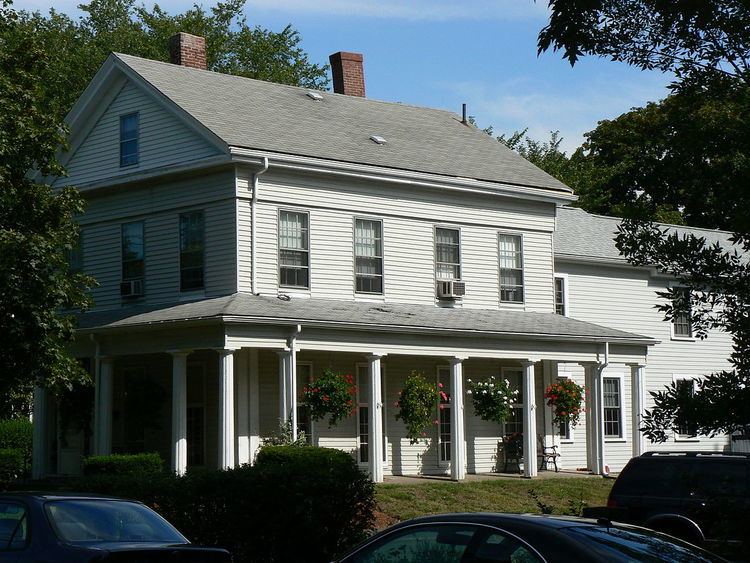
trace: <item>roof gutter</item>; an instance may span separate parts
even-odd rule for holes
[[[257,285],[257,207],[259,187],[259,177],[267,171],[269,167],[269,158],[263,155],[261,169],[253,172],[252,181],[251,218],[251,293],[258,296]]]

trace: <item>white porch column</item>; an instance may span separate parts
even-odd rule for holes
[[[32,479],[37,480],[43,478],[47,470],[46,466],[47,454],[47,389],[38,385],[34,387],[32,422],[33,426],[32,449]]]
[[[290,422],[289,397],[287,385],[288,378],[289,360],[288,360],[290,352],[289,350],[278,351],[279,359],[279,424],[282,426]]]
[[[290,413],[287,419],[291,420],[292,434],[292,440],[296,441],[298,436],[297,403],[297,371],[296,348],[292,342],[289,352],[287,378],[288,402]]]
[[[235,364],[236,372],[235,376],[236,394],[236,423],[237,445],[236,457],[237,465],[248,464],[250,460],[249,427],[248,377],[248,359],[247,350],[242,349],[235,356]]]
[[[368,456],[369,460],[369,469],[372,480],[377,483],[383,482],[384,478],[383,455],[383,443],[382,436],[383,432],[382,417],[383,411],[381,377],[381,363],[382,355],[372,354],[367,357],[369,382],[369,425],[370,435]]]
[[[249,350],[248,383],[249,424],[249,463],[253,463],[258,450],[260,446],[260,424],[259,401],[259,364],[258,349],[253,348]]]
[[[645,365],[641,364],[630,364],[631,372],[632,413],[632,456],[637,457],[644,453],[646,449],[645,444],[645,439],[640,429],[645,406]]]
[[[170,353],[172,357],[172,448],[171,470],[178,475],[184,475],[187,469],[187,363],[188,351],[174,351]]]
[[[584,363],[583,366],[585,371],[586,385],[587,390],[586,394],[587,412],[586,420],[587,424],[587,458],[589,467],[594,474],[600,475],[604,473],[604,429],[603,406],[603,394],[600,365],[596,363]]]
[[[98,387],[95,391],[95,404],[96,420],[98,424],[98,428],[96,428],[95,453],[98,455],[108,455],[111,453],[112,433],[112,403],[113,381],[113,358],[109,357],[100,357],[98,363],[98,375],[97,377]]]
[[[523,375],[522,387],[523,397],[523,448],[524,470],[524,477],[529,478],[537,476],[538,472],[537,466],[536,421],[535,378],[535,362],[531,361],[522,361]]]
[[[454,357],[450,359],[451,383],[451,416],[450,420],[451,430],[451,479],[457,481],[465,479],[467,462],[465,440],[464,395],[463,358]]]
[[[226,469],[234,467],[235,463],[234,454],[235,430],[234,425],[234,350],[228,349],[218,349],[219,359],[219,421],[218,444],[219,455],[218,464],[220,469]]]

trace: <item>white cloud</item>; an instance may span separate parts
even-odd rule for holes
[[[546,0],[535,1],[529,0],[466,0],[458,1],[452,0],[380,0],[248,0],[247,7],[253,9],[294,13],[321,14],[331,16],[381,18],[423,21],[476,20],[499,20],[542,19],[546,17]]]

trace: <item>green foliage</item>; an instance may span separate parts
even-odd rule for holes
[[[21,478],[26,474],[28,466],[26,463],[25,452],[20,449],[14,448],[0,448],[0,485],[6,484]]]
[[[427,429],[434,423],[437,404],[441,397],[435,385],[427,381],[423,373],[416,371],[412,371],[406,380],[403,388],[400,392],[398,401],[396,405],[399,409],[395,416],[396,420],[402,420],[406,426],[406,434],[412,444],[418,443],[419,441],[427,438]]]
[[[303,388],[303,402],[310,410],[310,415],[313,420],[317,421],[328,417],[329,427],[335,426],[342,420],[351,416],[355,408],[354,400],[356,396],[356,388],[352,375],[336,373],[330,369],[325,369],[322,375],[318,376],[310,385]]]
[[[79,7],[85,15],[78,21],[53,9],[48,14],[20,12],[20,23],[25,31],[33,35],[43,50],[56,54],[53,64],[49,65],[41,81],[49,105],[60,117],[68,111],[111,51],[163,61],[169,61],[169,37],[180,31],[202,36],[207,39],[207,62],[210,70],[275,82],[314,88],[327,87],[326,67],[312,63],[300,45],[301,37],[291,25],[277,32],[250,25],[243,14],[245,0],[230,0],[218,2],[207,10],[198,3],[181,13],[169,14],[157,5],[150,9],[131,0],[93,0]]]
[[[94,456],[90,456],[83,459],[83,470],[85,475],[120,475],[124,474],[139,475],[143,476],[164,471],[164,462],[158,453],[142,453],[138,454],[117,454]]]
[[[68,356],[66,348],[73,336],[74,318],[59,311],[85,308],[89,302],[87,291],[93,281],[85,276],[70,272],[64,252],[74,246],[79,232],[73,217],[84,209],[82,200],[74,189],[68,188],[55,193],[46,185],[35,183],[28,172],[33,169],[45,176],[58,176],[62,171],[55,158],[56,150],[65,142],[65,131],[56,114],[51,111],[44,90],[44,79],[56,55],[49,52],[27,31],[11,9],[0,3],[0,324],[3,328],[3,345],[0,349],[0,416],[28,414],[33,386],[37,381],[53,389],[67,388],[73,382],[85,382],[88,376],[74,359]]]
[[[492,376],[485,380],[473,381],[467,378],[467,394],[471,396],[475,414],[484,420],[502,424],[511,414],[511,405],[517,401],[519,391],[511,389],[510,382],[506,379],[502,379]]]
[[[293,426],[291,421],[288,421],[281,424],[278,432],[272,436],[264,437],[262,442],[261,449],[270,446],[282,446],[303,447],[308,445],[306,436],[304,432],[299,432],[296,441],[293,436]]]
[[[0,469],[0,482],[4,479],[1,473],[5,472],[5,479],[12,473],[17,477],[28,475],[31,466],[33,433],[33,427],[29,418],[17,418],[0,420],[0,450],[6,453],[2,456],[4,460],[0,462],[6,469]]]
[[[682,427],[689,426],[696,428],[698,433],[709,436],[746,430],[750,415],[750,317],[747,310],[750,305],[750,264],[740,253],[750,253],[750,234],[740,233],[734,235],[735,250],[728,250],[717,244],[708,244],[704,238],[676,233],[652,224],[629,220],[620,225],[616,241],[618,248],[632,265],[653,267],[680,281],[680,286],[657,294],[665,300],[657,307],[665,316],[665,320],[671,320],[677,315],[690,314],[694,337],[705,339],[711,329],[724,331],[732,336],[733,350],[729,359],[733,369],[717,372],[699,378],[694,393],[688,386],[672,384],[661,391],[651,393],[655,405],[644,415],[642,431],[653,442],[664,442]],[[689,299],[685,299],[685,290],[689,291]]]
[[[584,388],[572,380],[567,378],[547,386],[543,397],[547,400],[547,406],[553,407],[553,423],[559,425],[569,424],[574,428],[578,423],[584,399]]]
[[[118,496],[139,500],[156,509],[194,543],[229,548],[237,562],[330,561],[339,553],[361,541],[372,528],[374,504],[374,485],[358,467],[352,457],[342,451],[319,448],[267,447],[260,452],[255,466],[246,466],[225,471],[216,470],[190,471],[184,477],[165,472],[152,474],[146,479],[137,474],[95,475],[70,483],[73,490]]]

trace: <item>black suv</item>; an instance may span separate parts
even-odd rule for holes
[[[641,525],[726,553],[750,553],[750,533],[746,518],[750,507],[750,454],[695,452],[650,452],[630,460],[618,477],[611,491],[608,501],[609,516],[613,520]]]

